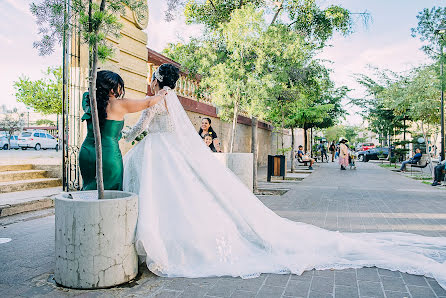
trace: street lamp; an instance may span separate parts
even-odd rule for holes
[[[445,144],[444,135],[445,137],[444,130],[444,93],[443,72],[443,37],[446,32],[446,26],[441,26],[435,30],[435,33],[441,36],[440,44],[441,50],[441,57],[440,55],[441,63],[441,146],[440,157],[440,161],[443,161],[445,158]]]

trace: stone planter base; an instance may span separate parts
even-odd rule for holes
[[[138,274],[138,257],[134,245],[135,232],[138,213],[138,198],[136,194],[119,191],[105,191],[105,200],[96,200],[96,191],[72,192],[72,199],[67,192],[55,197],[55,250],[56,256],[55,279],[58,284],[71,288],[92,289],[109,287],[121,284],[131,280]]]
[[[252,192],[253,188],[253,153],[215,153],[215,155],[219,161],[220,161],[236,175]]]

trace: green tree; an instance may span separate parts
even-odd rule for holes
[[[430,9],[426,8],[419,12],[417,16],[418,22],[417,27],[411,29],[413,37],[419,37],[421,41],[425,42],[421,48],[427,55],[436,60],[439,59],[442,47],[446,46],[446,41],[439,34],[435,33],[438,28],[446,26],[446,7],[434,7]]]
[[[36,121],[36,125],[45,125],[54,126],[55,124],[52,120],[46,119],[40,119]]]
[[[20,131],[24,126],[25,124],[24,114],[17,111],[17,109],[13,109],[15,110],[9,110],[2,114],[2,118],[0,120],[0,129],[6,132],[8,136],[11,136],[16,132]],[[10,138],[8,137],[8,148],[10,148]]]
[[[62,114],[62,67],[49,67],[45,73],[45,77],[34,81],[23,75],[13,84],[14,88],[16,91],[15,95],[18,102],[21,102],[35,111],[45,115],[50,114]]]
[[[264,9],[272,14],[272,20],[270,25],[281,24],[286,25],[303,36],[306,40],[317,44],[322,48],[326,41],[336,32],[346,35],[352,32],[355,14],[338,5],[331,5],[324,9],[321,8],[315,0],[284,0],[275,2],[263,0],[217,0],[203,1],[191,0],[186,2],[183,7],[186,18],[186,22],[190,24],[203,24],[207,28],[212,30],[218,28],[220,24],[227,23],[231,20],[232,12],[243,7],[245,5],[250,5],[255,8],[260,9]],[[167,13],[170,20],[173,12],[181,3],[177,0],[169,0],[170,8]],[[369,19],[369,13],[358,13],[363,17],[365,22]]]
[[[123,26],[118,20],[118,16],[125,13],[126,6],[140,15],[147,3],[139,0],[102,0],[98,3],[92,0],[74,0],[70,3],[70,7],[72,15],[67,15],[66,1],[56,0],[44,0],[39,4],[31,3],[31,12],[36,16],[38,25],[43,36],[41,41],[34,44],[42,55],[51,52],[56,41],[61,41],[67,38],[69,32],[76,31],[81,34],[83,42],[88,45],[89,53],[89,93],[95,142],[96,158],[96,174],[98,193],[98,198],[103,200],[104,194],[101,135],[99,126],[99,122],[96,99],[96,88],[97,64],[99,59],[104,60],[111,57],[113,53],[112,46],[107,43],[107,36],[113,36],[119,39],[120,35],[119,29]]]
[[[336,125],[327,128],[324,130],[324,134],[325,138],[329,141],[335,141],[335,143],[338,142],[339,138],[346,135],[345,131],[345,127],[342,125]]]

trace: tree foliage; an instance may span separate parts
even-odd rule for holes
[[[16,91],[15,95],[18,102],[21,102],[35,111],[45,115],[48,114],[62,114],[62,67],[49,67],[45,73],[45,77],[34,81],[28,77],[23,75],[13,84],[14,88]]]
[[[19,131],[22,130],[25,125],[25,121],[24,114],[17,111],[17,109],[13,109],[15,110],[9,110],[2,114],[2,116],[0,119],[0,129],[4,131],[10,136]],[[10,138],[8,138],[8,146],[10,149]]]
[[[411,29],[413,37],[419,37],[421,41],[425,42],[421,49],[430,57],[436,60],[439,58],[441,51],[441,47],[446,45],[446,41],[442,35],[445,35],[436,33],[436,30],[440,28],[446,28],[446,7],[434,7],[430,9],[426,8],[419,12],[417,16],[418,22],[417,27]]]

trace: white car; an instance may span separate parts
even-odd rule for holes
[[[18,146],[22,148],[22,150],[26,150],[28,148],[34,148],[35,150],[46,149],[51,148],[49,149],[54,149],[58,150],[59,147],[57,139],[43,130],[36,130],[34,131],[25,131],[20,134],[18,138]]]
[[[10,137],[10,141],[8,144],[8,138],[5,136],[0,137],[0,148],[4,150],[13,149],[17,149],[19,148],[18,143],[18,136],[13,135],[13,136]]]

